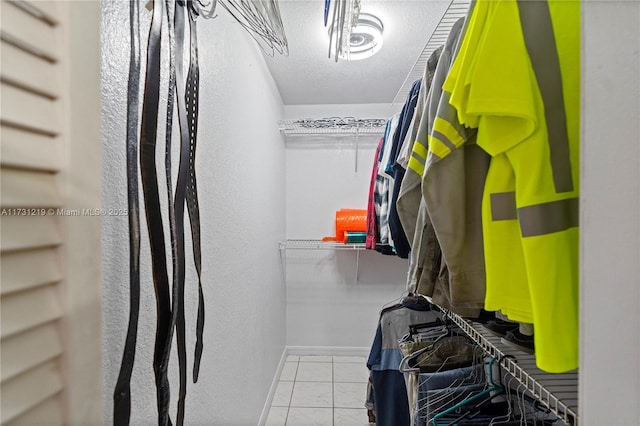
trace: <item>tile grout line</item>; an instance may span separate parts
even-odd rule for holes
[[[335,370],[336,364],[341,364],[334,359],[332,355],[328,363],[331,365],[331,381],[326,383],[331,383],[331,399],[332,403],[331,407],[332,413],[332,419],[330,424],[334,426],[339,425],[336,421],[335,414],[336,416],[336,396],[335,391],[336,379]],[[295,364],[295,370],[292,385],[293,383],[285,418],[285,426],[289,420],[289,416],[291,413],[292,406],[293,394],[297,384],[310,382],[311,383],[318,382],[313,380],[303,381],[300,380],[298,375],[300,366],[303,361],[302,357],[298,357],[297,361],[293,361]],[[366,384],[366,382],[359,382],[344,382],[347,383],[362,383]],[[344,364],[359,364],[357,363],[353,363],[341,362]],[[323,408],[319,406],[314,408]],[[315,407],[306,407],[310,409]],[[357,409],[355,406],[353,409]]]
[[[288,421],[288,416],[290,412],[293,394],[295,387],[297,376],[298,369],[299,365],[299,357],[297,363],[296,361],[296,366],[295,373],[293,379],[293,383],[290,396],[289,399],[289,403],[287,409],[287,413],[285,417],[285,422],[284,426],[286,426],[286,425]]]
[[[332,396],[332,425],[336,426],[335,425],[335,378],[334,363],[335,361],[333,355],[331,358],[331,370],[332,384],[331,388]]]

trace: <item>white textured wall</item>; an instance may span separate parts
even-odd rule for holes
[[[356,280],[356,252],[340,250],[286,250],[287,291],[287,345],[296,346],[369,347],[373,340],[380,309],[386,303],[400,296],[406,286],[407,261],[393,256],[386,256],[370,251],[360,252],[358,280]],[[375,151],[379,137],[367,135],[359,137],[357,173],[355,169],[355,145],[353,137],[319,136],[297,136],[288,138],[286,146],[287,239],[316,239],[335,234],[335,211],[341,208],[367,209],[369,185]],[[341,116],[354,116],[358,118],[386,118],[394,111],[389,104],[365,104],[361,105],[306,105],[285,107],[285,116],[289,119]]]
[[[282,102],[258,48],[245,31],[220,7],[214,21],[198,20],[201,80],[197,165],[202,233],[203,278],[206,307],[203,356],[199,382],[188,386],[185,423],[191,425],[256,425],[285,344],[285,305],[283,278],[277,243],[285,234],[284,167],[284,148],[276,123],[282,116]],[[104,166],[104,208],[126,207],[125,136],[128,57],[128,5],[126,1],[102,1],[102,71]],[[128,247],[126,217],[107,217],[104,221],[104,351],[105,423],[111,424],[113,387],[117,377],[128,318]],[[142,297],[137,354],[132,384],[133,404],[131,425],[156,424],[155,391],[152,367],[155,314],[146,226],[143,216],[142,223],[143,242],[141,255]],[[193,261],[187,257],[187,340],[189,369],[192,365],[197,295]],[[177,357],[174,351],[170,373],[172,388],[172,412],[174,417],[178,390]],[[142,25],[145,33],[151,14],[143,9]],[[165,106],[166,93],[159,103]]]
[[[640,424],[640,295],[640,123],[640,3],[636,1],[585,1],[583,5],[583,88],[582,215],[581,219],[582,235],[580,403],[581,424],[589,426],[614,425],[636,426]]]

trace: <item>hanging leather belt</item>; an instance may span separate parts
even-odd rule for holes
[[[180,301],[179,286],[178,260],[179,256],[179,250],[177,246],[177,234],[179,230],[176,225],[175,206],[173,201],[172,178],[172,140],[173,120],[176,86],[175,52],[176,46],[174,26],[174,21],[171,14],[171,5],[174,0],[165,0],[167,20],[167,25],[169,36],[168,51],[169,66],[167,106],[165,137],[165,173],[167,194],[169,226],[171,239],[172,265],[172,303],[170,325],[170,331],[162,355],[163,362],[168,363],[170,358],[173,334],[174,329],[177,321],[178,305]],[[169,401],[166,401],[167,405],[163,408],[168,414],[169,406]],[[167,413],[166,424],[172,424]]]
[[[199,212],[195,168],[195,161],[198,109],[199,76],[196,21],[197,14],[191,3],[177,0],[175,12],[176,52],[177,63],[176,70],[178,109],[181,143],[180,158],[174,203],[175,212],[177,259],[177,296],[174,305],[176,316],[176,331],[180,377],[180,385],[176,423],[182,425],[184,418],[184,405],[186,394],[186,352],[184,307],[185,275],[184,206],[187,205],[191,227],[194,262],[198,278],[198,310],[196,326],[196,342],[193,372],[193,381],[197,382],[203,345],[202,340],[204,321],[204,300],[201,281],[201,246]],[[181,84],[184,80],[182,63],[185,29],[187,21],[189,25],[190,47],[190,57],[189,68],[186,80],[186,87]],[[189,21],[185,20],[185,9],[187,5]]]
[[[167,269],[164,232],[160,202],[155,158],[156,152],[160,81],[161,33],[163,10],[163,2],[156,0],[153,4],[153,12],[148,42],[147,63],[143,101],[140,142],[140,170],[142,181],[145,209],[151,251],[152,269],[156,302],[157,322],[153,364],[157,390],[158,424],[163,426],[168,424],[168,408],[170,397],[170,389],[167,375],[168,363],[163,355],[166,347],[170,344],[171,322],[171,307]]]
[[[183,52],[185,28],[185,14],[183,2],[177,0],[175,11],[176,53],[176,78],[177,82],[176,89],[177,94],[178,116],[180,127],[180,161],[177,178],[174,202],[176,231],[177,265],[177,281],[176,296],[174,300],[174,313],[176,317],[176,332],[178,355],[180,383],[176,424],[180,426],[184,418],[184,403],[186,395],[186,351],[184,305],[185,258],[184,237],[184,222],[185,190],[188,177],[189,135],[186,112],[185,99],[185,91],[183,73]]]
[[[127,167],[129,246],[130,305],[129,320],[124,350],[121,362],[121,367],[114,390],[114,425],[128,425],[131,411],[131,400],[130,381],[134,364],[140,301],[140,276],[139,272],[140,238],[139,208],[138,195],[138,169],[137,165],[138,145],[138,112],[140,61],[139,18],[139,4],[137,0],[133,0],[129,3],[130,15],[130,34],[131,44],[128,83],[127,108],[127,145],[126,149]]]
[[[198,379],[200,364],[203,349],[204,305],[204,299],[201,276],[201,241],[199,211],[195,166],[196,143],[198,124],[199,82],[199,71],[196,24],[197,11],[190,7],[190,28],[191,60],[187,79],[186,98],[187,114],[190,132],[189,162],[188,175],[189,179],[187,188],[186,199],[191,228],[194,263],[198,278],[198,291],[199,295],[196,328],[196,337],[193,372],[193,382],[196,383]]]
[[[196,26],[197,10],[191,1],[176,1],[173,20],[171,14],[173,0],[165,0],[169,38],[169,75],[165,139],[165,165],[172,266],[172,287],[170,299],[164,232],[159,196],[158,179],[155,160],[156,152],[160,83],[160,61],[163,0],[155,0],[149,33],[140,138],[140,169],[151,252],[154,288],[156,297],[157,323],[153,362],[157,392],[158,424],[162,426],[171,425],[169,414],[170,390],[167,372],[171,351],[174,326],[176,331],[180,383],[176,424],[184,425],[187,377],[184,298],[185,290],[185,257],[184,212],[186,204],[189,214],[195,268],[198,276],[198,309],[196,325],[196,340],[192,381],[197,382],[203,347],[204,301],[201,277],[201,240],[195,164],[198,110],[199,75]],[[114,425],[129,425],[131,407],[130,382],[135,355],[140,290],[139,277],[139,251],[140,239],[138,209],[137,166],[138,76],[140,72],[139,55],[139,30],[138,1],[130,3],[131,25],[131,61],[129,73],[127,159],[130,242],[130,317],[121,368],[114,394]],[[172,189],[171,143],[174,107],[176,99],[180,131],[180,159],[174,195]],[[186,83],[183,74],[183,57],[185,27],[189,23],[190,49],[190,60]],[[185,17],[185,7],[188,7],[189,21]]]

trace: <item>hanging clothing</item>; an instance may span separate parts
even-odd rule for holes
[[[450,93],[443,90],[434,90],[430,105],[430,114],[433,118],[433,126],[428,136],[429,143],[427,158],[422,179],[422,192],[432,225],[442,251],[442,255],[449,271],[449,294],[452,306],[461,306],[480,309],[484,307],[485,291],[485,264],[482,229],[482,195],[491,157],[476,145],[476,129],[466,128],[458,122],[457,112],[450,102]],[[440,83],[436,88],[441,88],[449,72],[450,67],[457,52],[458,44],[452,53],[441,60],[436,71],[436,79]],[[451,137],[459,138],[459,144],[448,147],[452,150],[442,157],[434,153],[433,148],[448,142]],[[460,19],[457,25],[463,25]]]
[[[487,287],[508,291],[512,283],[501,277],[500,271],[506,262],[497,256],[504,242],[522,246],[522,261],[531,303],[520,304],[518,300],[507,300],[501,310],[512,319],[513,312],[530,310],[535,330],[536,361],[539,368],[552,372],[564,372],[578,366],[578,249],[580,34],[580,3],[576,1],[509,1],[478,1],[471,17],[471,30],[465,36],[461,51],[444,86],[451,94],[451,103],[457,109],[461,123],[478,129],[477,144],[492,156],[483,197],[483,221],[487,275]],[[451,151],[445,143],[434,145],[434,152],[442,157]],[[511,188],[498,184],[497,175],[513,177]],[[502,229],[498,239],[496,227],[510,221],[510,229]]]
[[[420,191],[421,180],[426,159],[426,150],[421,142],[417,142],[419,135],[419,129],[422,124],[423,115],[427,108],[428,101],[431,91],[432,82],[443,47],[439,47],[432,53],[427,62],[427,66],[425,70],[424,83],[421,87],[421,91],[416,108],[410,142],[406,148],[406,154],[403,146],[401,150],[398,161],[406,170],[398,195],[396,206],[401,223],[412,249],[416,226],[418,206],[422,197]],[[413,257],[411,263],[415,263]]]
[[[410,422],[409,407],[404,377],[399,370],[400,363],[403,357],[398,342],[405,334],[410,333],[410,325],[434,322],[440,318],[440,313],[431,309],[432,305],[425,302],[417,303],[410,300],[404,302],[385,309],[381,312],[375,336],[367,362],[367,366],[371,372],[376,411],[376,425],[381,426],[409,426]]]
[[[375,195],[378,166],[378,161],[382,147],[384,142],[384,138],[380,138],[375,154],[370,184],[367,209],[367,223],[366,248],[374,250],[376,249],[376,242],[379,241],[379,233],[377,224],[379,219],[376,213],[376,206]]]
[[[413,148],[414,143],[416,139],[420,123],[427,100],[428,94],[430,90],[437,63],[442,51],[442,45],[432,52],[428,60],[420,88],[416,105],[410,126],[398,154],[396,161],[405,171],[408,169],[408,164]],[[408,237],[414,233],[407,233]]]
[[[380,154],[378,158],[376,181],[374,191],[374,196],[376,216],[378,221],[377,226],[379,238],[376,242],[376,251],[387,255],[391,255],[395,254],[393,243],[388,221],[389,217],[390,195],[393,179],[384,173],[384,166],[390,155],[392,139],[393,134],[398,125],[399,119],[399,113],[393,116],[388,122],[386,127]]]
[[[425,164],[431,138],[431,133],[442,95],[441,85],[445,80],[463,29],[464,19],[460,19],[455,23],[439,58],[414,146],[407,173],[398,200],[398,211],[404,219],[403,224],[411,222],[415,210],[416,218],[416,227],[412,244],[411,265],[409,271],[407,285],[409,289],[428,296],[439,305],[466,317],[478,317],[485,293],[480,296],[480,304],[476,299],[470,304],[467,297],[456,301],[453,296],[460,294],[452,291],[450,273],[436,230],[428,213],[428,207],[422,195],[422,177],[425,171]]]
[[[384,142],[381,155],[379,168],[378,169],[378,174],[389,179],[393,179],[390,167],[389,168],[389,173],[387,170],[391,160],[393,148],[393,139],[397,129],[401,124],[401,113],[399,112],[392,116],[385,130],[384,138]]]
[[[387,167],[387,173],[392,175],[394,179],[394,183],[391,195],[391,200],[389,212],[389,225],[395,248],[397,255],[402,258],[408,258],[410,246],[399,218],[396,205],[402,181],[405,174],[405,169],[398,165],[396,161],[403,141],[410,127],[421,86],[421,80],[416,80],[413,85],[401,112],[401,123],[396,130],[394,135],[390,163]]]

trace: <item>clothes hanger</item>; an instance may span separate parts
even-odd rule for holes
[[[500,382],[504,389],[505,401],[507,404],[508,410],[506,414],[502,416],[497,416],[490,422],[489,426],[493,426],[501,424],[510,422],[514,417],[512,388],[511,384],[515,379],[520,387],[520,383],[512,376],[510,376],[510,379],[506,386],[504,383],[502,371],[499,378]],[[499,359],[502,361],[505,358],[516,358],[511,355],[505,355]],[[516,394],[517,397],[517,391]]]
[[[464,369],[471,369],[471,373],[468,376],[462,377],[458,380],[454,381],[451,385],[446,388],[442,389],[444,394],[442,399],[450,400],[450,395],[445,394],[457,391],[463,386],[469,386],[473,385],[486,384],[486,379],[484,373],[484,361],[481,357],[479,362],[475,355],[472,364],[467,367],[461,367]],[[425,383],[436,377],[437,373],[443,372],[439,370],[431,374],[431,377],[428,378]],[[482,371],[481,375],[475,374],[478,370]],[[443,367],[446,366],[446,359],[443,363]]]
[[[472,365],[470,366],[471,372],[460,376],[445,388],[432,388],[428,383],[432,380],[438,380],[438,372],[420,375],[418,386],[419,390],[427,391],[426,395],[418,401],[416,416],[424,420],[425,423],[431,425],[433,415],[459,400],[463,395],[470,396],[481,390],[477,386],[486,386],[485,363],[482,349],[478,347],[479,351],[474,352],[474,359]]]
[[[239,24],[245,28],[258,44],[265,54],[273,57],[276,51],[281,54],[288,54],[288,44],[284,30],[278,4],[276,0],[257,0],[249,2],[242,0],[219,0],[220,5],[234,17]],[[213,17],[213,11],[208,14]]]
[[[472,411],[476,411],[479,405],[483,405],[489,402],[498,395],[504,393],[504,388],[493,381],[493,365],[497,360],[494,356],[489,363],[488,373],[490,386],[486,389],[437,414],[433,418],[433,422],[434,426],[446,426],[438,423],[441,418],[446,415],[455,412],[459,409],[473,402],[479,401],[472,409],[452,422],[448,426],[452,425],[464,418],[472,414]]]
[[[401,296],[390,301],[384,304],[381,310],[381,313],[386,312],[389,308],[398,307],[399,304],[408,296],[412,294],[412,293],[405,291],[401,294]]]
[[[500,368],[499,379],[499,384],[495,384],[503,390],[492,395],[475,404],[470,410],[453,420],[448,426],[455,424],[461,420],[468,417],[472,417],[480,414],[482,408],[501,395],[506,395],[505,399],[508,405],[509,410],[507,414],[497,417],[491,421],[491,425],[509,422],[513,420],[512,416],[513,412],[512,406],[511,383],[515,378],[511,378],[506,387],[503,382],[503,375]],[[516,391],[518,406],[521,413],[525,413],[526,406],[525,401],[529,403],[536,412],[538,412],[538,407],[541,403],[525,394],[524,390],[520,393],[520,389],[523,385],[518,382],[518,387]],[[498,366],[501,367],[502,361],[506,358],[516,358],[512,355],[504,355],[498,359]],[[543,406],[545,412],[550,412]],[[489,373],[493,373],[492,368]],[[493,382],[491,378],[489,382]]]
[[[526,394],[526,389],[523,384],[519,382],[512,376],[506,386],[503,382],[503,374],[500,372],[500,386],[503,392],[490,395],[474,405],[471,410],[464,413],[451,421],[448,426],[454,425],[465,418],[472,418],[481,413],[481,409],[486,406],[499,396],[504,395],[508,410],[504,415],[496,416],[489,424],[489,426],[495,426],[512,422],[518,421],[525,425],[532,421],[536,423],[539,419],[544,425],[550,420],[542,417],[552,412],[538,400]],[[516,401],[518,410],[514,411],[514,400]],[[512,384],[515,380],[517,386],[514,391]],[[511,355],[500,358],[500,360],[507,357],[513,357]]]

